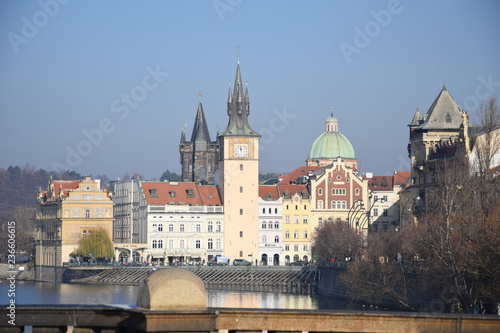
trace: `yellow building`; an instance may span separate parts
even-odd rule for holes
[[[79,240],[91,232],[93,228],[100,227],[105,229],[111,238],[113,225],[113,203],[108,191],[100,189],[100,180],[95,180],[87,176],[84,180],[75,181],[49,180],[47,191],[39,191],[38,200],[38,207],[35,220],[36,228],[36,265],[62,266],[64,262],[70,261],[70,255],[77,249]]]

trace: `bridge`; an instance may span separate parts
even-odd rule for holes
[[[192,272],[202,280],[207,288],[212,289],[251,291],[274,292],[301,294],[313,294],[316,289],[316,285],[320,271],[313,267],[259,267],[251,266],[247,267],[221,266],[210,267],[204,266],[181,266],[181,268]],[[95,275],[88,277],[76,279],[71,279],[70,282],[81,283],[113,284],[130,285],[137,285],[156,270],[150,267],[121,267],[115,268],[105,269]],[[169,269],[169,267],[165,267],[160,269]]]

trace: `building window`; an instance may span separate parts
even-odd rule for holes
[[[158,248],[163,248],[163,240],[158,240]]]
[[[207,231],[211,233],[212,231],[213,233],[213,222],[209,221],[211,222],[208,222],[208,227]]]
[[[239,232],[240,238],[243,238],[243,231],[241,231]]]
[[[322,195],[322,188],[318,188],[318,195]]]
[[[265,214],[265,208],[263,208],[262,211],[263,214]]]
[[[279,229],[279,222],[277,221],[275,221],[274,226],[275,229]]]
[[[240,193],[243,193],[243,188],[241,185],[240,187],[239,190],[240,188]]]
[[[336,207],[336,201],[331,201],[331,209],[335,209]]]
[[[288,238],[286,239],[290,238],[290,233],[287,229],[287,231],[285,231],[285,238]]]
[[[152,243],[152,247],[153,249],[157,248],[158,245],[157,242],[158,244],[157,240],[153,240]]]
[[[279,241],[279,236],[276,235],[274,239],[275,244],[276,243],[279,243],[280,239]]]
[[[383,196],[383,199],[386,203],[388,200],[388,196],[384,195],[386,196]]]
[[[290,251],[290,246],[289,245],[285,245],[285,251]]]
[[[318,218],[318,225],[321,227],[323,224],[323,219],[322,218]]]
[[[294,251],[297,252],[298,252],[299,248],[299,247],[298,245],[294,245]],[[299,260],[299,256],[297,255],[294,256],[294,261],[295,261]]]
[[[267,223],[268,222],[264,221],[262,223],[262,229],[266,229],[267,227]]]
[[[303,238],[306,239],[308,238],[308,233],[309,232],[305,231],[303,233]]]
[[[196,232],[201,232],[201,224],[196,224]]]
[[[303,251],[308,251],[308,245],[303,245]]]
[[[299,222],[299,217],[298,216],[294,216],[294,224],[298,224]]]
[[[342,209],[346,209],[346,202],[344,201],[342,201]]]
[[[290,216],[285,216],[285,224],[289,224],[290,222]]]
[[[180,249],[184,249],[185,247],[185,240],[180,240]]]
[[[318,202],[318,209],[323,209],[323,202],[324,201],[320,200]]]
[[[200,249],[201,247],[201,241],[200,240],[196,240],[195,245],[196,249]]]
[[[240,257],[243,257],[243,251],[240,251]]]
[[[356,188],[355,190],[355,194],[358,195],[360,194],[360,192],[359,188]]]
[[[216,222],[216,232],[221,232],[221,222],[217,221],[219,222]]]
[[[265,243],[263,244],[267,243],[267,237],[264,235],[262,238],[262,243]]]
[[[86,218],[90,218],[90,211],[91,210],[87,209],[85,211],[85,216]]]
[[[176,197],[176,192],[174,191],[169,191],[170,198],[171,197],[173,198]]]
[[[216,239],[216,249],[219,250],[221,249],[221,243],[222,245],[221,240],[222,239]]]
[[[303,217],[303,224],[308,224],[308,218],[307,217]]]
[[[157,224],[153,224],[152,227],[152,232],[157,232],[158,231],[157,228]]]
[[[158,232],[163,232],[163,224],[158,224]]]
[[[383,216],[388,216],[388,209],[384,209],[383,212]]]
[[[149,190],[150,196],[152,198],[158,198],[157,191],[158,190],[154,188]]]
[[[168,243],[168,245],[169,249],[173,249],[174,247],[174,241],[173,240],[169,240]]]
[[[180,224],[180,232],[185,232],[185,225],[184,224]]]
[[[240,171],[243,171],[243,164],[240,164]]]
[[[240,209],[240,215],[243,215],[243,209]]]
[[[376,208],[374,208],[373,212],[373,216],[378,216],[378,209]]]
[[[298,231],[294,231],[294,238],[297,239],[299,238],[299,232]]]
[[[278,213],[278,209],[276,207],[274,213],[277,214]]]
[[[268,229],[272,229],[273,227],[273,225],[271,221],[269,221],[268,224]]]
[[[213,249],[213,239],[209,238],[208,241],[208,249],[211,250]]]

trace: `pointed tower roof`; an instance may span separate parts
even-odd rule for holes
[[[418,106],[415,112],[415,113],[411,122],[408,126],[414,127],[412,126],[418,126],[420,125],[422,121],[422,117],[419,111]]]
[[[432,130],[435,129],[440,130],[447,129],[451,129],[455,130],[459,128],[462,123],[463,112],[461,111],[451,95],[447,90],[445,85],[443,85],[442,90],[436,98],[424,117],[424,121],[419,128]]]
[[[228,101],[228,111],[229,121],[227,126],[221,135],[228,136],[261,136],[251,128],[248,121],[249,109],[250,101],[249,103],[248,87],[244,93],[242,83],[240,65],[238,60],[237,65],[233,93],[229,92]]]
[[[211,142],[210,137],[205,117],[203,109],[202,104],[203,103],[199,102],[196,116],[192,134],[191,138],[191,142],[202,141]]]

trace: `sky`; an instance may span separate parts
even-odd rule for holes
[[[325,131],[325,121],[333,108],[340,130],[352,143],[361,173],[372,172],[377,175],[390,175],[396,170],[410,170],[407,153],[408,127],[416,108],[426,113],[444,84],[459,106],[470,113],[472,122],[480,104],[500,92],[500,1],[429,0],[351,1],[262,0],[152,1],[111,0],[107,1],[48,0],[30,1],[6,0],[0,2],[0,168],[27,164],[48,170],[73,170],[83,175],[106,175],[112,180],[139,172],[146,180],[158,179],[166,169],[180,174],[179,142],[184,123],[187,137],[191,136],[198,103],[202,101],[212,140],[228,123],[226,108],[228,86],[235,78],[236,63],[239,58],[243,82],[248,82],[250,101],[249,125],[260,134],[260,172],[289,172],[304,164],[314,140]]]

